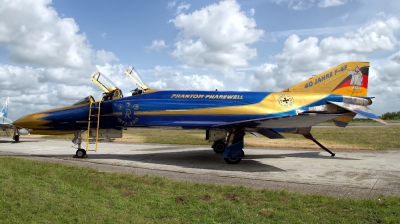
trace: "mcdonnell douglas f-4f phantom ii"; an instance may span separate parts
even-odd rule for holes
[[[205,131],[207,140],[214,143],[212,147],[216,153],[221,154],[227,163],[232,164],[239,163],[244,156],[243,149],[243,136],[245,132],[258,133],[269,138],[284,138],[279,132],[288,132],[301,135],[313,141],[333,156],[335,155],[311,136],[311,127],[324,121],[333,120],[336,126],[345,127],[357,114],[370,119],[386,124],[367,107],[372,103],[371,97],[367,97],[369,62],[346,62],[280,92],[203,91],[154,90],[147,86],[133,67],[128,68],[125,73],[129,77],[135,81],[138,86],[131,96],[123,97],[121,90],[114,86],[106,86],[105,82],[101,82],[102,74],[96,72],[91,79],[105,90],[102,101],[94,101],[93,97],[89,96],[71,106],[43,111],[28,115],[15,121],[14,125],[31,129],[31,133],[46,134],[60,134],[75,133],[74,143],[78,144],[77,157],[85,156],[87,150],[81,148],[82,138],[81,134],[86,131],[87,141],[91,137],[98,139],[99,136],[112,138],[122,137],[122,129],[141,127],[179,127],[185,129],[201,129]]]

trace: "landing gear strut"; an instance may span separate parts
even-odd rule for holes
[[[231,164],[237,164],[241,161],[244,156],[244,150],[243,152],[244,144],[244,137],[245,133],[243,129],[237,129],[233,130],[235,131],[230,133],[227,138],[227,145],[226,149],[223,153],[223,157],[226,163]]]
[[[82,158],[86,157],[86,150],[82,149],[81,146],[82,141],[82,137],[81,135],[83,131],[77,131],[74,135],[74,137],[72,141],[73,143],[78,145],[78,148],[76,152],[76,158]]]
[[[334,157],[335,155],[336,154],[332,152],[320,143],[313,137],[311,133],[307,133],[309,134],[303,134],[304,137],[311,140],[319,146],[326,151],[331,154],[331,157]]]
[[[14,132],[13,138],[14,142],[19,142],[19,132],[15,127]]]

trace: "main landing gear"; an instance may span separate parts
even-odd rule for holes
[[[216,154],[223,154],[225,152],[226,146],[226,142],[222,140],[217,140],[216,142],[215,140],[212,146],[213,149]],[[229,164],[238,164],[243,159],[240,157],[227,157],[223,159],[225,160],[225,162]]]
[[[223,133],[218,133],[221,131],[219,131],[214,130],[214,132],[210,133],[211,131],[206,132],[206,140],[208,140],[210,135],[211,136],[225,136],[219,140],[215,140],[212,146],[213,149],[216,154],[221,154],[227,164],[236,164],[240,163],[240,162],[244,156],[244,152],[243,149],[244,145],[243,143],[244,135],[245,133],[243,129],[239,128],[233,131],[229,132],[229,133],[228,137],[226,137],[226,133],[224,130]]]
[[[215,140],[212,146],[213,149],[216,154],[220,154],[224,153],[226,145],[225,141],[221,140],[217,140],[216,142]]]
[[[213,146],[212,144],[213,151],[217,154],[223,154],[225,152],[226,148],[226,142],[222,140],[217,140],[219,141],[214,141]],[[224,157],[225,162],[229,164],[238,164],[243,159],[240,157]]]
[[[226,148],[222,155],[226,163],[231,164],[236,164],[240,163],[240,162],[245,155],[243,150],[244,146],[244,137],[245,133],[243,129],[239,128],[238,128],[231,132],[230,132],[227,138],[227,141]]]
[[[20,137],[19,132],[16,127],[14,130],[14,132],[13,139],[15,143],[18,143],[19,141],[19,137]]]
[[[81,134],[82,134],[83,131],[77,131],[74,135],[74,137],[72,141],[75,145],[78,145],[78,148],[75,155],[74,154],[74,158],[87,158],[87,155],[86,150],[81,148],[82,138]]]

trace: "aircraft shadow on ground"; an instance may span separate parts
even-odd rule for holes
[[[170,165],[185,168],[208,170],[240,171],[249,172],[284,172],[286,171],[277,167],[261,163],[256,160],[244,158],[239,164],[227,164],[222,157],[222,155],[216,154],[211,150],[192,150],[194,151],[160,152],[156,153],[134,154],[136,155],[128,154],[96,154],[89,152],[89,159],[113,159],[146,163],[161,165]]]
[[[245,158],[238,164],[226,164],[221,155],[216,154],[211,150],[195,150],[191,151],[164,152],[137,154],[99,154],[92,151],[87,152],[89,157],[82,160],[119,160],[143,163],[147,163],[161,165],[167,165],[193,169],[208,170],[238,171],[249,172],[285,172],[287,171],[274,166],[259,162],[258,159],[277,159],[290,157],[295,158],[329,159],[342,160],[360,160],[349,158],[331,157],[327,155],[320,155],[320,152],[287,153],[283,154],[263,154],[259,155],[247,154]],[[67,155],[47,155],[44,157],[64,157]],[[121,165],[125,165],[122,162]]]
[[[16,142],[13,140],[0,140],[0,143],[5,143],[14,144],[28,142],[40,142],[37,140],[25,140],[22,142]]]
[[[285,172],[287,171],[274,166],[259,162],[258,159],[267,159],[296,158],[306,158],[328,160],[360,160],[350,158],[332,157],[322,154],[321,156],[322,151],[308,152],[300,152],[277,154],[250,154],[245,152],[245,158],[238,164],[227,164],[222,157],[222,155],[216,154],[210,149],[200,150],[164,152],[161,151],[138,154],[100,154],[90,150],[88,154],[89,157],[82,160],[119,160],[143,163],[147,163],[161,165],[168,165],[186,168],[209,170],[237,171],[250,172]],[[56,155],[52,154],[50,155],[31,155],[34,156],[57,158],[62,158],[69,157],[69,155],[65,154]],[[14,141],[0,140],[0,143],[14,143]],[[38,142],[38,140],[25,140],[22,142]],[[75,151],[71,151],[71,158]],[[140,150],[141,152],[145,152],[145,150]],[[268,161],[263,160],[268,163]]]
[[[108,164],[114,160],[119,160],[133,162],[175,166],[183,168],[188,168],[204,170],[234,171],[253,172],[284,172],[286,171],[277,167],[261,163],[258,161],[251,159],[244,158],[239,164],[227,164],[222,157],[222,155],[215,154],[212,150],[192,150],[194,151],[161,152],[155,153],[133,154],[106,154],[96,153],[93,151],[88,151],[88,158],[79,159],[77,158],[73,160],[77,161],[88,162],[96,160],[98,164],[100,159],[104,161],[111,160],[104,164]],[[70,155],[64,154],[51,154],[49,155],[37,154],[25,155],[30,157],[33,156],[51,158],[72,158],[72,150]],[[129,166],[129,163],[123,163],[113,162],[113,164],[124,166]],[[19,154],[14,156],[21,157],[23,155]],[[7,155],[11,157],[15,155]]]
[[[285,158],[289,157],[298,158],[307,158],[314,159],[312,158],[318,159],[337,160],[359,160],[361,159],[347,158],[341,157],[336,155],[335,157],[331,157],[330,155],[323,155],[319,154],[322,152],[301,152],[297,153],[293,153],[277,154],[273,154],[253,155],[249,155],[248,159],[255,159],[274,158]]]

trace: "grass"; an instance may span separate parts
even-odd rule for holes
[[[341,128],[326,128],[320,127],[311,129],[314,137],[328,148],[333,149],[366,149],[381,150],[393,148],[400,148],[400,142],[398,139],[400,131],[400,126],[396,126],[378,127],[363,127]],[[204,140],[205,136],[205,131],[199,130],[163,129],[134,128],[124,131],[123,138],[115,140],[118,142],[154,143],[169,144],[202,145],[210,145],[210,142]],[[245,146],[250,147],[292,148],[313,148],[318,149],[319,147],[311,141],[304,138],[303,136],[294,134],[283,134],[287,139],[269,139],[262,136],[256,137],[248,133],[245,138]],[[72,135],[64,136],[46,136],[46,138],[53,138],[72,139]]]
[[[19,159],[10,157],[0,157],[0,223],[58,223],[62,222],[83,223],[259,223],[375,223],[398,223],[400,215],[400,199],[392,197],[380,197],[380,200],[366,200],[342,199],[313,195],[304,195],[293,193],[250,189],[242,187],[225,186],[172,181],[158,177],[139,176],[132,174],[121,174],[101,172],[91,169]]]

